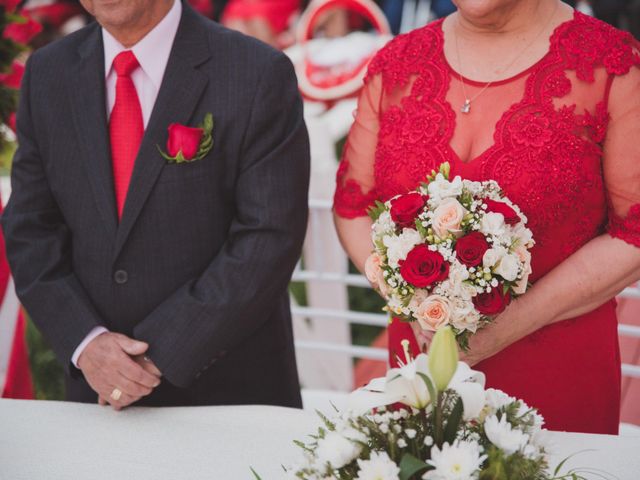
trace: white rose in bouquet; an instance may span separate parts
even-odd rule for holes
[[[521,262],[515,255],[511,254],[505,254],[500,260],[495,269],[495,273],[501,276],[505,281],[513,282],[517,277],[518,273],[520,269]]]

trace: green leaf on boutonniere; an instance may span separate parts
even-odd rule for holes
[[[211,113],[207,113],[204,118],[203,122],[196,128],[187,127],[182,125],[174,124],[169,127],[169,134],[170,138],[167,143],[168,150],[172,149],[169,146],[171,142],[172,129],[178,129],[183,131],[192,132],[197,129],[202,130],[202,135],[199,141],[197,150],[191,158],[187,158],[184,153],[181,147],[175,156],[173,156],[166,152],[158,145],[156,145],[162,157],[170,164],[191,163],[202,159],[213,149],[213,138],[212,134],[214,126],[213,117]],[[184,139],[184,135],[181,139],[178,134],[178,146]],[[187,137],[193,133],[186,133]]]

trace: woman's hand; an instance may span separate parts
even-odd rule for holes
[[[509,333],[500,328],[492,328],[494,325],[489,325],[471,336],[469,340],[469,348],[466,352],[460,348],[460,360],[472,366],[496,354],[505,348],[509,346],[510,342],[505,338],[510,338]]]
[[[426,354],[428,351],[435,332],[427,330],[422,329],[418,322],[415,321],[410,323],[412,329],[421,352]]]

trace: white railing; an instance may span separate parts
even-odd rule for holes
[[[343,322],[348,325],[352,324],[385,327],[388,323],[388,315],[381,313],[372,313],[356,311],[345,309],[335,309],[312,306],[303,306],[293,305],[292,310],[294,317],[308,319],[329,319]],[[314,242],[311,251],[316,260],[314,264],[319,265],[320,269],[309,270],[304,268],[299,264],[294,272],[293,281],[300,282],[316,282],[337,285],[370,288],[369,283],[363,275],[323,271],[322,267],[325,263],[323,259],[323,249],[319,242]],[[300,351],[316,351],[347,355],[353,358],[384,361],[388,358],[386,349],[325,341],[304,339],[296,341],[296,348]],[[319,213],[331,211],[331,202],[324,200],[310,200],[310,233],[317,232],[321,227]],[[620,324],[618,330],[620,336],[627,337],[640,338],[640,326]],[[640,378],[640,365],[622,364],[622,376]],[[640,299],[640,286],[626,288],[620,295],[621,298],[633,298]],[[348,261],[344,256],[344,262]]]

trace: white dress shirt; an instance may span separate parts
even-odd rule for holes
[[[182,5],[180,0],[175,0],[171,9],[161,22],[156,25],[146,36],[130,49],[136,57],[140,65],[131,75],[141,106],[144,125],[146,129],[155,104],[181,18],[182,12]],[[113,61],[118,54],[127,49],[118,42],[108,31],[103,28],[102,35],[104,48],[106,95],[106,112],[109,117],[115,103],[117,75],[113,68]],[[99,335],[108,331],[105,327],[94,327],[76,349],[71,359],[74,366],[78,367],[78,360],[82,352],[89,343]]]

